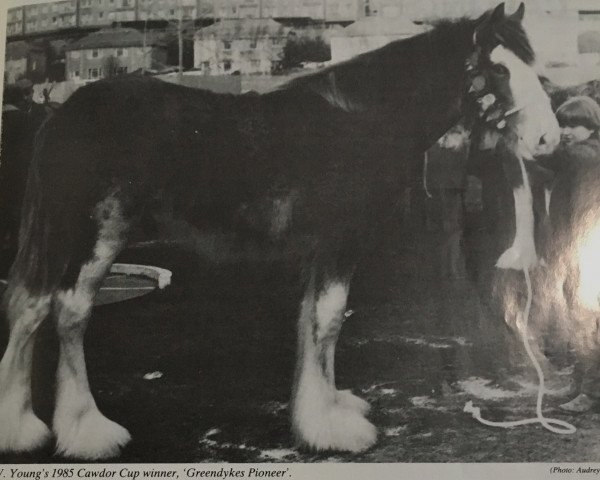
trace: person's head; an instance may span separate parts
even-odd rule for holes
[[[557,109],[556,114],[561,130],[561,140],[564,144],[568,145],[586,140],[592,136],[597,136],[600,129],[600,107],[596,101],[587,96],[578,96],[571,98],[565,102]]]
[[[33,101],[33,97],[34,93],[33,84],[29,79],[23,78],[16,82],[16,84],[21,90],[26,103],[26,104],[30,105]]]

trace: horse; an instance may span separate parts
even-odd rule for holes
[[[527,156],[539,148],[551,148],[559,142],[558,127],[546,95],[532,66],[535,57],[521,23],[524,13],[523,4],[509,16],[501,4],[478,18],[443,21],[427,32],[389,45],[292,81],[273,92],[260,95],[229,95],[191,89],[145,77],[124,77],[92,83],[76,91],[38,132],[23,208],[18,254],[11,270],[4,301],[10,329],[8,345],[0,363],[0,451],[30,451],[49,443],[54,435],[57,455],[82,459],[114,458],[130,440],[129,431],[102,415],[90,391],[84,358],[83,337],[98,287],[140,220],[167,205],[176,220],[185,221],[199,231],[229,231],[240,216],[240,209],[268,198],[284,199],[285,208],[263,209],[281,211],[292,220],[266,222],[284,239],[280,229],[290,228],[306,237],[302,266],[303,292],[297,324],[297,357],[291,399],[291,427],[298,446],[315,450],[365,451],[377,441],[377,429],[367,418],[369,404],[350,391],[336,389],[334,359],[350,284],[359,259],[376,245],[377,233],[389,218],[425,151],[469,109],[478,121],[504,122],[500,136],[515,140],[504,142],[508,151]],[[60,344],[52,431],[35,415],[31,403],[32,350],[38,327],[49,314],[54,315]],[[519,268],[531,261],[516,242],[506,256],[508,267]]]

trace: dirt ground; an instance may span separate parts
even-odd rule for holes
[[[212,264],[178,249],[146,248],[127,251],[120,260],[161,266],[173,270],[173,286],[139,299],[96,308],[85,340],[91,388],[101,411],[130,430],[133,440],[116,462],[537,462],[600,462],[600,410],[575,416],[562,413],[557,406],[568,398],[569,360],[549,369],[544,414],[572,422],[578,428],[574,435],[556,435],[536,425],[505,429],[482,426],[462,410],[469,399],[482,409],[483,416],[493,420],[511,420],[535,416],[536,376],[520,351],[519,338],[508,336],[506,328],[486,313],[471,280],[441,280],[437,266],[439,241],[436,232],[405,235],[399,225],[389,230],[380,249],[364,261],[351,291],[349,307],[353,312],[344,325],[337,353],[337,388],[350,388],[372,403],[370,418],[381,432],[375,447],[360,455],[295,451],[289,430],[288,405],[295,357],[295,320],[300,294],[295,267],[287,262]],[[43,344],[37,351],[35,376],[35,407],[45,421],[51,418],[55,339],[50,322],[43,327]],[[0,456],[0,463],[63,462],[48,450],[33,454]],[[144,374],[161,371],[162,377],[145,381]]]

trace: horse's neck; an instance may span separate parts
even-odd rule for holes
[[[357,113],[373,119],[374,124],[382,125],[416,141],[418,148],[425,149],[435,142],[443,133],[459,119],[462,100],[465,88],[465,61],[472,49],[472,38],[475,25],[473,21],[465,20],[436,27],[433,31],[405,40],[395,42],[319,73],[299,79],[290,83],[287,88],[292,91],[308,89],[325,99],[329,104],[342,111]]]
[[[431,145],[437,140],[452,126],[457,123],[461,116],[466,87],[466,79],[464,63],[472,47],[472,33],[467,32],[468,38],[454,48],[444,49],[444,54],[434,66],[432,73],[419,88],[416,95],[419,100],[419,112],[422,118],[420,135],[425,146]]]
[[[419,121],[414,124],[414,134],[419,141],[423,149],[428,148],[460,119],[463,101],[466,87],[465,60],[471,52],[474,23],[466,23],[449,26],[440,32],[432,32],[430,37],[424,37],[423,52],[423,64],[415,68],[415,72],[422,72],[420,81],[413,92],[416,111]]]

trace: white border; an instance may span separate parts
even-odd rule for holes
[[[442,479],[505,480],[571,479],[600,477],[600,463],[470,463],[449,463],[427,464],[403,463],[289,463],[231,464],[227,463],[173,464],[67,464],[54,463],[50,464],[0,464],[0,480],[16,480],[23,477],[11,476],[11,468],[21,473],[38,472],[40,478],[30,477],[35,480],[66,479],[68,476],[52,476],[56,468],[72,472],[68,478],[90,478],[81,475],[87,472],[114,472],[113,479],[137,480],[137,478],[168,478],[166,477],[144,477],[142,472],[162,471],[167,472],[172,471],[176,473],[170,479],[181,480],[190,478],[227,480],[232,477],[216,474],[227,471],[242,472],[237,478],[254,479],[280,478],[294,480],[352,480],[356,479],[375,480],[419,480]],[[50,0],[0,0],[0,74],[3,79],[6,38],[6,29],[7,9],[20,6],[46,3]],[[263,476],[251,475],[251,469],[261,472],[286,472],[280,476]],[[212,472],[205,476],[188,476],[189,469],[196,471]],[[599,472],[577,473],[578,468],[585,469],[598,469]],[[92,478],[110,478],[105,476]],[[566,473],[570,468],[572,473]],[[600,437],[598,441],[600,451]]]

